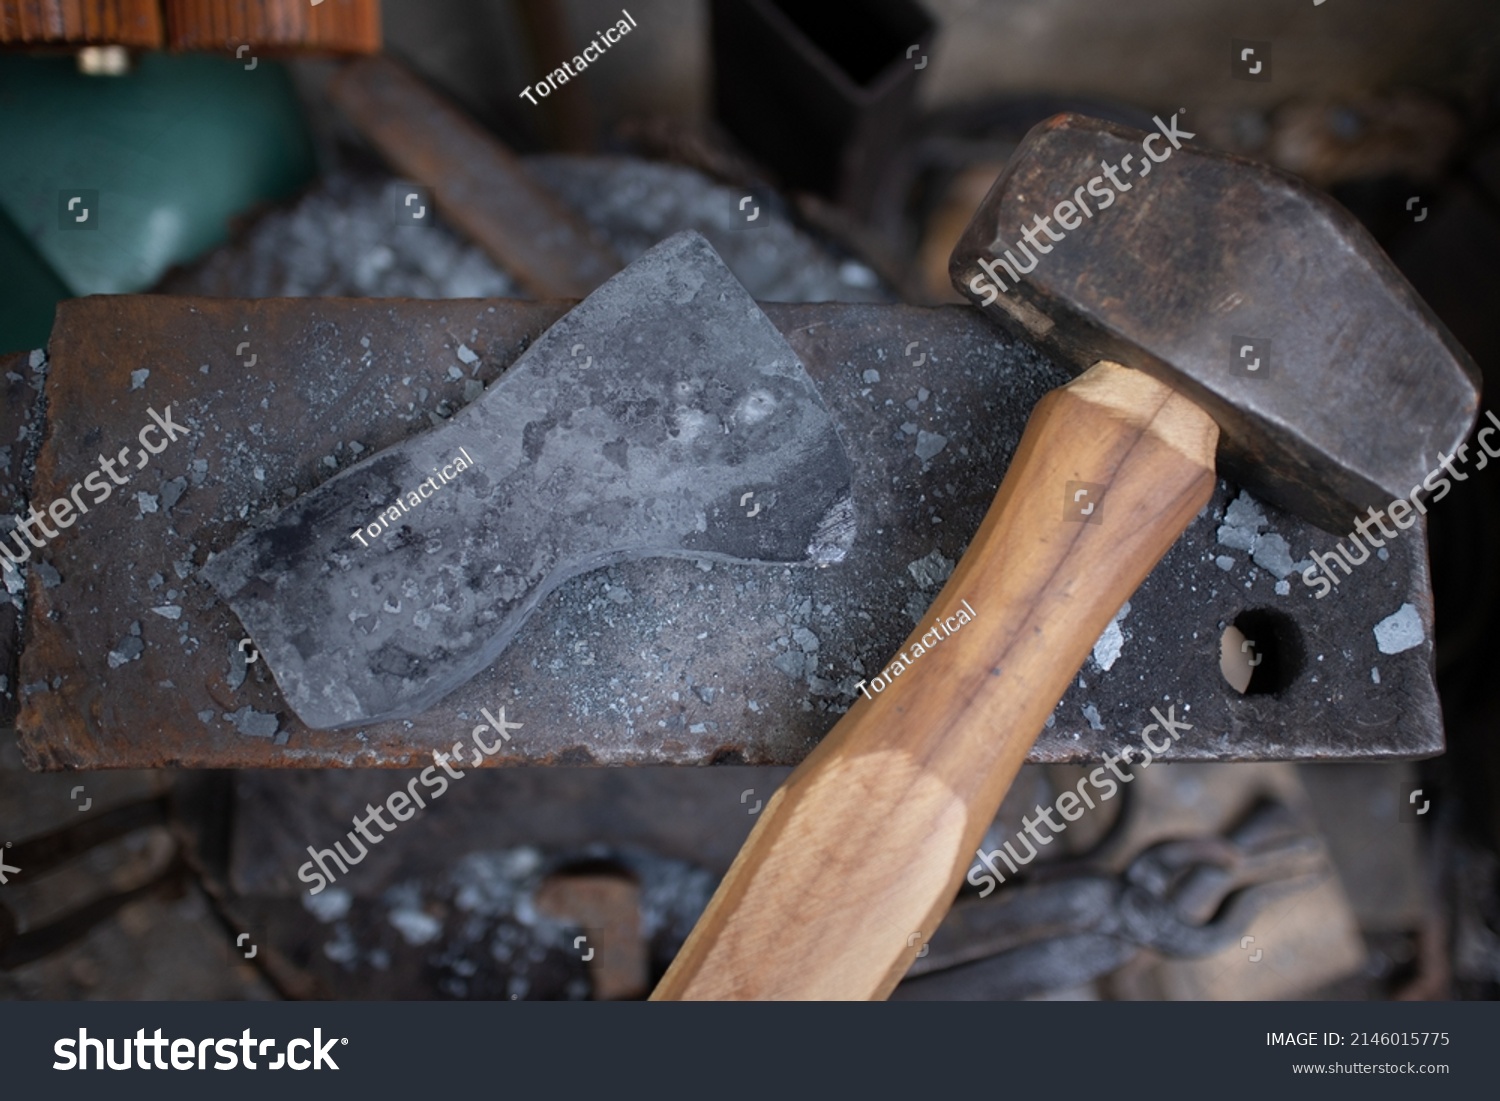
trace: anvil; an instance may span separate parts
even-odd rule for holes
[[[112,500],[52,543],[27,581],[24,635],[0,619],[0,658],[21,652],[18,665],[0,670],[31,768],[418,766],[501,701],[527,730],[493,760],[507,764],[797,763],[856,697],[858,682],[887,663],[972,538],[1034,402],[1068,376],[1023,342],[998,334],[971,308],[817,304],[762,307],[811,373],[850,454],[859,538],[839,567],[815,571],[659,560],[633,562],[570,581],[546,600],[501,657],[458,692],[414,719],[315,733],[296,721],[239,624],[209,589],[189,580],[210,553],[363,455],[427,430],[502,372],[569,309],[568,304],[506,301],[241,300],[119,296],[64,303],[49,346],[35,473],[23,481],[24,442],[8,453],[9,502],[55,500],[108,444],[135,433],[148,405],[170,403],[190,433]],[[1432,671],[1431,592],[1420,525],[1322,602],[1293,575],[1288,586],[1244,548],[1277,535],[1297,562],[1338,539],[1267,505],[1225,514],[1240,490],[1221,482],[1210,505],[1150,576],[1069,690],[1031,754],[1031,761],[1096,761],[1124,746],[1156,703],[1181,702],[1195,726],[1175,746],[1178,760],[1357,760],[1432,756],[1444,747]],[[1222,630],[1246,614],[1262,615],[1296,660],[1276,692],[1242,696],[1223,681],[1218,666]],[[39,404],[41,378],[24,353],[5,364],[4,438],[12,440]],[[1411,649],[1382,653],[1373,628],[1408,604],[1427,629]]]

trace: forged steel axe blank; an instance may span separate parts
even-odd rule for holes
[[[405,717],[420,713],[493,662],[541,599],[570,576],[627,559],[667,556],[740,562],[825,564],[842,559],[854,537],[851,468],[830,416],[794,352],[702,237],[687,231],[654,247],[559,320],[481,397],[440,428],[372,456],[302,497],[209,562],[200,573],[240,617],[302,722],[319,730]]]

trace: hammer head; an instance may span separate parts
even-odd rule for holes
[[[833,562],[853,543],[852,469],[832,421],[801,361],[702,237],[689,231],[655,246],[560,319],[479,398],[442,426],[371,456],[329,480],[211,559],[200,573],[238,614],[301,720],[321,730],[418,714],[491,664],[544,596],[570,576],[626,559],[659,556],[761,563]]]
[[[1106,359],[1152,373],[1193,398],[1220,423],[1219,467],[1224,476],[1338,534],[1349,530],[1353,517],[1407,495],[1464,440],[1478,411],[1479,375],[1475,365],[1350,213],[1290,175],[1254,162],[1192,147],[1176,116],[1151,134],[1081,116],[1061,114],[1034,127],[988,194],[953,253],[949,271],[956,287],[1020,337],[1051,351],[1077,372]]]

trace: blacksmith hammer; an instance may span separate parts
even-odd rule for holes
[[[827,410],[800,360],[703,237],[685,231],[652,248],[554,324],[489,390],[441,427],[377,453],[334,476],[213,557],[200,573],[240,616],[296,714],[312,729],[329,729],[419,714],[493,662],[542,598],[573,575],[633,558],[669,556],[714,561],[825,565],[842,559],[855,536],[850,463]]]
[[[990,315],[1085,372],[1038,404],[988,515],[935,603],[903,649],[910,663],[879,695],[861,699],[774,795],[689,939],[653,995],[656,999],[862,999],[888,996],[947,912],[978,845],[1037,733],[1108,621],[1205,505],[1216,482],[1216,452],[1226,475],[1335,532],[1347,531],[1366,509],[1421,494],[1425,475],[1462,442],[1476,417],[1479,375],[1470,360],[1351,216],[1289,175],[1184,144],[1175,118],[1150,135],[1091,120],[1059,115],[1030,132],[978,211],[951,259],[952,280]],[[953,623],[965,608],[970,620],[933,646],[932,623]]]

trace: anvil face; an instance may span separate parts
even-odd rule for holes
[[[976,308],[772,303],[762,307],[808,369],[850,453],[859,538],[838,567],[818,571],[645,559],[564,586],[488,669],[417,718],[363,727],[367,739],[306,727],[291,710],[230,608],[208,585],[181,585],[179,620],[141,612],[163,602],[153,574],[175,580],[259,524],[238,516],[245,503],[289,501],[326,481],[321,459],[359,440],[375,454],[426,428],[419,387],[461,406],[464,383],[449,378],[458,333],[482,358],[469,368],[491,386],[569,311],[562,303],[501,300],[222,299],[155,296],[91,296],[62,306],[46,381],[47,416],[33,495],[52,501],[96,461],[95,439],[133,438],[147,406],[165,407],[193,431],[160,457],[161,479],[192,478],[183,500],[143,517],[135,507],[96,508],[47,554],[62,580],[28,605],[26,650],[7,671],[3,607],[0,611],[0,672],[14,684],[61,684],[48,691],[19,692],[18,747],[32,769],[421,767],[499,704],[527,727],[507,744],[505,764],[796,764],[860,694],[856,682],[889,662],[980,524],[1036,400],[1068,379],[1061,368],[990,325]],[[1193,705],[1174,760],[1406,760],[1443,752],[1442,724],[1433,678],[1432,598],[1424,527],[1418,523],[1321,601],[1295,572],[1281,582],[1264,551],[1272,541],[1288,549],[1281,568],[1336,549],[1340,539],[1266,504],[1256,540],[1224,518],[1240,487],[1227,485],[1142,587],[1087,674],[1075,681],[1029,759],[1099,762],[1164,699]],[[1220,675],[1220,634],[1248,609],[1276,609],[1305,659],[1273,694],[1240,695]],[[0,424],[11,439],[38,395],[24,353],[0,373]],[[1399,654],[1381,648],[1373,628],[1409,603],[1426,626],[1425,637]],[[261,362],[247,372],[224,333],[253,333]],[[101,388],[129,395],[132,372],[151,368],[150,384],[130,402],[100,405]],[[275,736],[247,736],[228,713],[280,721]],[[136,661],[108,660],[139,620],[144,648]],[[139,546],[138,570],[117,569],[120,547]],[[770,520],[782,501],[763,507],[752,523]],[[265,439],[242,431],[264,419]]]

